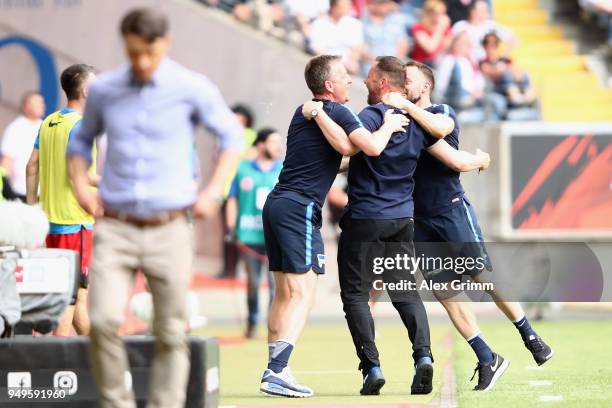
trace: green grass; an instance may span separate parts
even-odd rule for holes
[[[310,324],[292,355],[291,368],[300,382],[314,389],[316,395],[309,399],[287,399],[262,397],[258,392],[259,379],[267,361],[267,346],[262,332],[259,339],[221,347],[221,405],[295,405],[318,404],[438,403],[444,364],[452,359],[456,376],[457,394],[460,407],[528,408],[543,405],[538,399],[539,395],[563,395],[563,401],[544,405],[586,408],[612,406],[612,369],[608,361],[612,336],[612,325],[609,321],[589,322],[545,322],[535,325],[539,333],[549,341],[556,351],[555,357],[545,365],[543,370],[533,371],[524,367],[535,365],[528,351],[523,347],[520,337],[511,324],[502,321],[481,323],[481,329],[494,349],[511,361],[509,368],[492,392],[480,393],[470,391],[477,381],[469,382],[476,361],[472,351],[464,340],[455,334],[450,324],[431,324],[432,346],[435,359],[434,391],[428,396],[410,396],[410,385],[413,372],[410,346],[404,327],[396,322],[379,322],[377,342],[381,356],[381,362],[387,381],[380,396],[362,397],[358,394],[361,378],[353,345],[345,325],[340,323]],[[241,328],[215,325],[206,329],[203,335],[240,336]],[[553,380],[553,386],[531,387],[527,384],[531,380]]]
[[[610,321],[561,321],[557,322],[536,322],[533,326],[537,331],[555,350],[555,356],[542,366],[543,370],[527,370],[526,366],[536,366],[530,354],[523,346],[515,328],[505,322],[485,323],[480,325],[488,343],[498,352],[510,360],[509,368],[491,392],[477,393],[471,391],[468,382],[476,365],[472,351],[462,339],[456,336],[455,359],[455,369],[458,399],[461,406],[470,407],[518,407],[523,408],[547,406],[578,407],[582,408],[603,407],[612,407],[612,358],[609,353],[612,349],[612,325]],[[539,395],[561,395],[564,401],[544,403],[538,401]],[[530,387],[528,381],[552,380],[552,386]]]

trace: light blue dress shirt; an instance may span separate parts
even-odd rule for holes
[[[244,144],[242,129],[225,103],[217,87],[202,75],[189,70],[169,59],[163,59],[150,82],[142,84],[135,79],[129,66],[101,75],[90,87],[88,98],[80,130],[70,141],[67,152],[68,157],[75,155],[84,156],[91,164],[91,154],[94,138],[107,132],[107,149],[102,178],[99,188],[105,207],[141,218],[147,218],[157,213],[189,207],[195,202],[197,191],[197,182],[194,176],[194,144],[196,128],[200,124],[209,130],[217,137],[220,149],[242,152]]]

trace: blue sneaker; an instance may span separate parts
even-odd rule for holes
[[[260,391],[267,395],[276,396],[280,396],[292,398],[305,398],[313,396],[314,392],[310,388],[297,384],[296,380],[291,373],[289,367],[285,367],[281,372],[277,373],[270,369],[266,369],[263,374],[260,387]]]
[[[363,385],[360,391],[360,395],[380,395],[380,389],[385,385],[385,379],[381,370],[380,367],[372,367],[365,376],[363,381]]]

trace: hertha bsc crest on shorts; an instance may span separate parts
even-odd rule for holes
[[[317,254],[318,265],[319,267],[323,267],[325,264],[325,255],[323,254]]]

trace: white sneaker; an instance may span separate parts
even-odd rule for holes
[[[313,391],[308,387],[297,384],[296,380],[291,373],[289,367],[285,367],[281,372],[275,373],[273,370],[267,369],[263,373],[260,387],[260,391],[268,395],[275,396],[280,396],[294,398],[306,398],[314,395]]]

